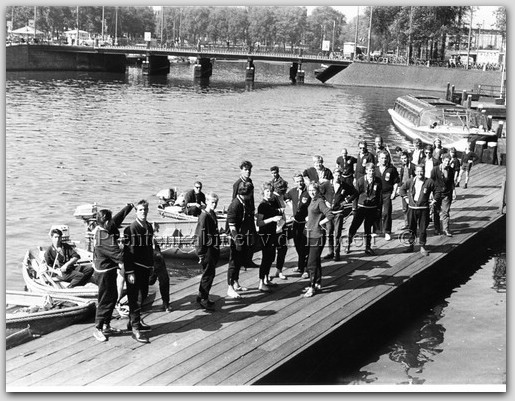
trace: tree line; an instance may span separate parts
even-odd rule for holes
[[[250,46],[257,44],[264,47],[301,47],[307,51],[320,52],[323,41],[331,42],[331,49],[336,51],[342,48],[344,42],[354,42],[373,51],[391,51],[412,57],[424,56],[433,59],[443,59],[447,45],[462,49],[468,38],[470,19],[475,7],[469,6],[433,7],[411,6],[376,6],[360,7],[358,16],[349,21],[345,15],[332,7],[318,6],[308,15],[307,8],[299,6],[204,6],[176,7],[168,6],[155,10],[151,7],[54,7],[8,6],[6,10],[6,20],[12,20],[13,29],[23,26],[36,15],[36,27],[55,39],[65,31],[80,28],[98,37],[103,32],[106,37],[126,38],[130,42],[143,42],[144,32],[150,32],[161,45],[208,44],[235,46],[243,45]],[[506,39],[506,9],[500,6],[496,14],[496,27]]]

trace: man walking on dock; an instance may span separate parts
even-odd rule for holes
[[[298,255],[298,267],[293,271],[308,276],[306,269],[308,253],[307,243],[307,239],[305,231],[306,218],[308,213],[308,207],[311,201],[311,197],[309,196],[305,182],[302,174],[297,174],[293,177],[296,187],[289,190],[285,195],[284,199],[291,202],[292,206],[293,215],[292,234],[296,251]]]
[[[137,342],[148,343],[149,341],[147,337],[140,332],[145,331],[150,331],[151,327],[143,323],[141,317],[141,311],[142,305],[148,293],[149,277],[154,265],[153,230],[152,226],[147,220],[149,205],[146,200],[140,200],[136,206],[136,220],[129,225],[124,231],[125,248],[124,255],[126,283],[127,283],[127,294],[129,306],[129,322],[127,326],[127,330],[132,330],[132,336]]]
[[[424,167],[418,164],[415,169],[415,177],[411,178],[402,185],[399,191],[401,197],[405,199],[408,204],[408,223],[410,235],[408,248],[406,252],[413,252],[414,248],[414,244],[418,227],[418,233],[420,248],[420,252],[424,257],[429,254],[425,248],[427,235],[426,231],[429,224],[430,210],[430,197],[435,188],[433,180],[424,176]]]
[[[199,257],[199,262],[202,267],[202,272],[197,299],[197,303],[203,308],[207,310],[214,310],[214,302],[209,299],[209,295],[215,275],[215,267],[218,262],[220,253],[220,239],[218,225],[218,220],[215,212],[218,202],[218,195],[209,192],[206,197],[206,207],[202,211],[198,219],[195,236],[196,236],[196,250]]]
[[[442,164],[433,168],[431,174],[431,178],[434,182],[435,186],[434,201],[434,221],[435,235],[444,234],[449,237],[453,237],[449,229],[450,209],[452,201],[456,199],[455,180],[454,182],[455,172],[450,166],[451,156],[447,153],[442,156]]]
[[[236,199],[238,194],[238,190],[242,184],[247,182],[252,184],[252,190],[249,196],[248,205],[251,210],[253,217],[255,212],[254,189],[253,182],[250,177],[252,172],[252,168],[253,166],[251,162],[245,159],[240,165],[240,176],[233,185],[232,200]],[[249,248],[248,247],[246,256],[242,266],[246,268],[259,267],[259,265],[253,262],[254,246],[253,246]],[[253,236],[256,238],[257,234],[254,227]],[[258,242],[254,241],[256,243]]]
[[[254,219],[254,208],[251,202],[254,189],[252,182],[246,181],[239,186],[236,197],[229,206],[227,212],[227,223],[231,237],[230,246],[229,266],[227,272],[228,287],[227,296],[231,298],[242,298],[237,291],[245,291],[248,289],[239,285],[239,273],[241,268],[246,262],[249,251],[254,245],[255,224]]]

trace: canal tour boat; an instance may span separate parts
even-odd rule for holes
[[[51,296],[47,294],[40,294],[23,291],[6,290],[6,346],[8,349],[32,338],[58,330],[93,316],[96,307],[94,301],[90,299],[85,299],[68,295],[57,295]]]
[[[397,97],[393,108],[388,110],[394,124],[399,131],[412,140],[419,139],[426,144],[432,144],[437,137],[440,139],[444,148],[455,147],[459,153],[464,151],[468,142],[475,142],[479,140],[496,141],[496,132],[489,129],[486,115],[476,110],[467,108],[437,97],[410,95]]]

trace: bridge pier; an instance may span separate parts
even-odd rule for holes
[[[299,63],[295,62],[294,61],[290,67],[289,77],[292,83],[292,84],[296,84],[297,80],[297,73],[299,69]]]
[[[212,74],[212,63],[210,58],[203,58],[199,56],[200,57],[197,57],[196,63],[194,66],[194,78],[199,79],[203,79],[210,78]]]
[[[145,60],[142,63],[142,69],[144,75],[167,75],[170,71],[170,63],[167,56],[147,55]]]
[[[245,82],[248,83],[254,83],[255,77],[255,67],[253,63],[253,59],[252,58],[248,58],[247,61],[247,63],[245,75]]]
[[[296,75],[296,79],[299,84],[303,84],[304,82],[305,73],[303,69],[302,68],[302,64],[303,63],[299,62],[298,69]]]

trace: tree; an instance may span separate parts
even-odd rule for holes
[[[288,43],[292,48],[301,42],[303,33],[306,29],[307,9],[304,7],[278,7],[275,9],[276,23],[277,27],[275,40],[283,44],[283,48]]]
[[[328,6],[321,6],[315,8],[307,18],[308,31],[307,38],[309,45],[314,49],[321,49],[323,40],[332,40],[333,32],[338,26],[338,32],[335,32],[335,38],[339,37],[339,34],[341,27],[345,21],[345,16],[341,13],[333,8]]]

